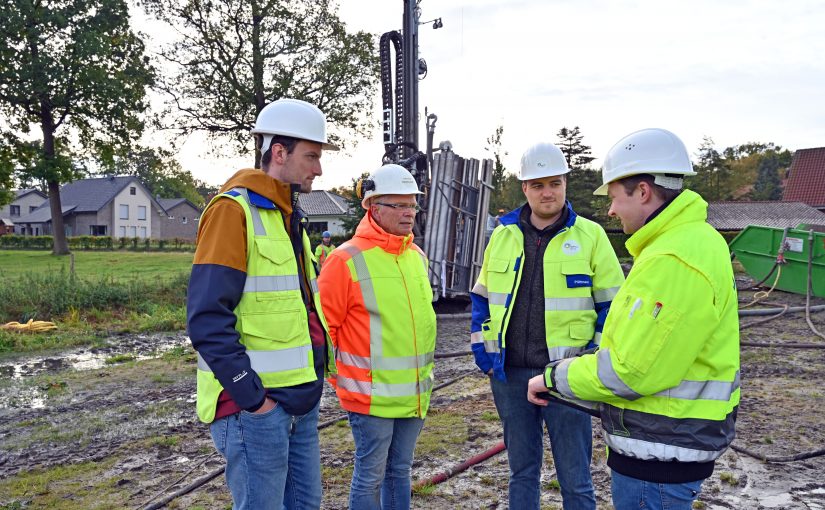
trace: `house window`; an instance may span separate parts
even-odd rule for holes
[[[29,206],[29,213],[31,213],[37,209],[39,207],[37,206]]]
[[[140,237],[142,238],[146,238],[147,236],[147,228],[145,227],[140,227]]]
[[[119,218],[123,220],[128,220],[129,218],[129,208],[128,204],[121,204],[120,203],[119,208],[120,213]]]
[[[137,217],[138,220],[146,220],[146,215],[147,207],[145,206],[138,206],[138,210]]]
[[[10,208],[10,215],[13,217],[19,217],[21,213],[20,212],[20,206],[18,205],[11,205]]]
[[[131,225],[130,230],[131,237],[137,237],[137,228],[136,226],[132,226]]]
[[[315,233],[319,234],[327,230],[328,230],[328,222],[310,222],[307,227],[307,233]]]
[[[187,224],[188,222],[188,218],[185,216],[182,217],[182,222],[183,224]]]
[[[130,187],[130,195],[136,195],[136,187]]]
[[[119,229],[119,237],[126,237],[126,227],[124,226],[120,226]]]
[[[93,236],[106,236],[107,234],[107,226],[105,225],[90,225],[90,235]]]

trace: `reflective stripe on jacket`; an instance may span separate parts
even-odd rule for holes
[[[427,269],[428,263],[422,251],[412,243],[412,235],[401,237],[386,233],[367,214],[359,225],[353,239],[336,248],[330,255],[319,278],[322,304],[334,346],[337,376],[331,379],[343,408],[353,412],[387,418],[426,417],[433,383],[433,358],[435,347],[436,323]]]
[[[214,197],[207,208],[218,200],[231,198],[243,208],[247,227],[247,272],[242,296],[234,311],[237,320],[235,326],[252,368],[258,375],[265,388],[287,387],[316,380],[312,348],[307,317],[307,309],[302,296],[300,277],[292,243],[284,225],[282,214],[274,205],[264,208],[251,203],[248,191],[244,188],[236,188]],[[198,354],[197,375],[197,413],[202,422],[210,423],[214,419],[217,400],[223,388],[204,360]],[[321,324],[328,330],[318,299],[315,267],[308,237],[303,233],[303,256],[310,289]]]
[[[626,244],[636,262],[615,299],[605,325],[601,347],[597,353],[561,362],[551,372],[557,390],[565,397],[601,402],[602,424],[609,449],[625,456],[641,460],[692,462],[712,462],[721,455],[734,438],[734,424],[740,396],[739,373],[739,330],[737,298],[728,248],[723,238],[706,221],[708,204],[694,192],[686,190],[653,219],[630,237]]]
[[[611,302],[624,278],[614,251],[603,229],[598,224],[576,215],[568,201],[568,220],[561,230],[551,239],[544,253],[544,318],[545,333],[549,359],[556,360],[574,356],[589,347],[599,344],[604,320]],[[471,344],[477,364],[482,371],[487,372],[492,368],[496,377],[504,380],[504,369],[510,312],[522,278],[522,262],[524,254],[524,238],[519,221],[521,207],[502,217],[500,226],[496,228],[485,251],[482,268],[471,295],[473,306],[471,330]]]

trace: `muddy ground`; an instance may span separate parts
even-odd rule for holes
[[[194,356],[182,332],[144,337],[126,335],[110,339],[111,348],[0,360],[0,509],[43,509],[140,508],[222,466],[221,459],[214,454],[207,428],[197,421],[194,411]],[[825,365],[825,350],[742,347],[742,396],[735,444],[772,457],[825,448],[822,376]],[[496,445],[502,436],[486,378],[474,372],[470,356],[437,360],[437,382],[447,381],[472,371],[471,375],[437,392],[417,448],[413,479],[423,480]],[[713,477],[704,484],[697,508],[720,509],[825,509],[825,456],[790,463],[767,463],[730,450],[719,461]],[[501,453],[437,486],[418,491],[413,498],[414,508],[507,508],[507,453]],[[343,509],[346,505],[353,446],[346,420],[321,430],[324,489],[323,509]],[[803,314],[791,314],[742,331],[743,341],[825,343],[809,330]],[[224,509],[232,506],[221,475],[202,487],[170,502],[168,508]],[[439,319],[438,353],[463,351],[468,348],[469,318]],[[609,477],[597,420],[594,424],[595,435],[593,473],[600,509],[610,509]],[[542,503],[547,508],[562,508],[552,460],[546,448],[546,465],[542,477]],[[328,387],[322,402],[321,423],[344,415]],[[804,297],[774,291],[769,300],[804,306]],[[825,312],[812,315],[815,326],[825,331]],[[753,292],[740,291],[740,299],[748,302]],[[123,353],[137,352],[135,360],[124,360]]]

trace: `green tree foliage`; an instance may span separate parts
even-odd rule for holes
[[[249,151],[249,133],[259,112],[269,103],[283,97],[303,99],[319,107],[340,133],[364,135],[371,124],[367,116],[372,109],[379,68],[373,37],[364,31],[349,33],[337,14],[337,7],[329,0],[145,0],[146,9],[159,19],[172,25],[181,36],[177,41],[161,50],[161,61],[173,70],[158,86],[169,97],[168,125],[184,135],[197,131],[205,132],[215,141],[233,140],[239,153]],[[260,154],[255,150],[255,167],[259,166]]]
[[[732,200],[781,200],[781,177],[791,164],[793,153],[771,142],[766,143],[752,142],[731,146],[719,151],[715,150],[712,138],[705,137],[699,148],[698,160],[693,166],[698,175],[687,178],[687,186],[701,194],[707,201]],[[775,178],[769,175],[771,173],[775,174]]]
[[[731,180],[732,171],[730,167],[730,161],[714,148],[714,143],[711,137],[705,136],[699,148],[698,160],[694,165],[694,170],[698,175],[686,178],[687,186],[700,194],[708,201],[728,200],[732,195]]]
[[[64,230],[59,192],[60,184],[72,180],[83,172],[80,160],[108,162],[143,129],[141,114],[146,109],[145,88],[153,82],[153,71],[144,55],[144,44],[129,28],[128,6],[124,0],[8,0],[0,3],[0,96],[0,110],[5,120],[0,127],[4,143],[9,144],[13,158],[11,162],[21,181],[37,180],[46,182],[49,194],[55,254],[65,254],[69,251]]]
[[[199,183],[193,176],[191,172],[183,170],[171,151],[160,148],[139,148],[138,150],[129,154],[108,170],[104,171],[104,175],[132,175],[138,177],[147,188],[153,196],[161,198],[185,198],[199,207],[203,207],[205,199],[199,192]]]
[[[565,156],[571,170],[567,177],[567,197],[577,214],[603,224],[606,220],[607,203],[603,197],[595,197],[592,192],[602,184],[600,172],[591,168],[590,163],[595,159],[591,154],[591,147],[583,143],[583,135],[577,125],[573,129],[563,127],[558,131],[556,144]]]
[[[767,200],[772,201],[781,200],[782,196],[782,188],[779,174],[780,168],[780,161],[776,154],[769,154],[762,158],[758,166],[757,175],[751,195],[752,200]]]
[[[355,187],[359,179],[364,179],[369,177],[370,173],[366,172],[357,177],[352,179],[352,186],[343,186],[331,189],[330,191],[345,198],[348,205],[353,215],[345,217],[341,222],[349,237],[353,235],[358,225],[366,213],[361,204],[361,200],[355,195]]]
[[[502,144],[503,126],[499,125],[496,129],[494,133],[486,139],[487,145],[484,150],[493,153],[494,162],[492,174],[492,183],[493,191],[492,191],[488,210],[490,214],[494,215],[498,214],[499,209],[503,208],[501,203],[502,197],[501,191],[507,179],[506,169],[501,158],[509,153],[503,150]]]
[[[596,158],[591,156],[591,147],[583,144],[583,137],[578,126],[571,129],[563,126],[556,135],[558,140],[557,145],[565,156],[568,164],[571,168],[580,169],[589,168],[590,163]]]

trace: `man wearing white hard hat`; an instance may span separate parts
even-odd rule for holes
[[[330,361],[328,329],[320,305],[316,281],[317,266],[305,228],[305,219],[297,206],[298,193],[311,191],[313,180],[322,173],[320,160],[323,151],[338,149],[327,142],[325,116],[316,106],[294,99],[280,99],[266,106],[258,115],[254,130],[263,168],[240,170],[227,181],[202,214],[188,293],[188,331],[197,355],[197,410],[200,420],[209,424],[214,444],[226,460],[226,477],[235,509],[319,509],[321,502],[320,456],[317,425],[325,368]]]
[[[619,218],[629,238],[625,243],[635,262],[608,315],[600,348],[596,353],[549,364],[544,373],[531,380],[527,398],[540,406],[548,403],[541,395],[549,389],[562,397],[598,403],[608,453],[607,464],[611,468],[613,505],[618,510],[658,509],[690,510],[699,493],[703,480],[712,474],[716,460],[732,442],[739,399],[739,335],[737,298],[728,247],[723,237],[707,223],[707,203],[696,193],[683,189],[683,177],[694,175],[686,147],[674,133],[661,129],[642,129],[623,138],[609,151],[603,166],[603,185],[594,192],[611,198],[609,215]]]
[[[477,365],[490,379],[495,404],[502,422],[510,467],[509,490],[509,508],[530,510],[539,508],[544,429],[546,425],[565,509],[596,509],[596,504],[590,470],[592,447],[591,417],[586,413],[555,402],[547,407],[534,405],[525,398],[529,379],[541,373],[549,362],[574,356],[599,344],[603,323],[612,300],[623,280],[621,268],[605,232],[598,224],[577,215],[566,198],[568,166],[563,153],[552,143],[540,143],[528,149],[522,157],[519,178],[528,203],[502,217],[487,246],[480,274],[471,294],[472,304],[471,344]]]
[[[322,306],[330,328],[330,335],[335,346],[337,375],[331,379],[342,407],[347,411],[355,445],[355,458],[348,507],[354,510],[402,510],[410,507],[410,473],[415,445],[428,410],[432,388],[436,325],[426,255],[413,241],[413,228],[420,192],[412,175],[402,166],[388,163],[358,183],[356,192],[367,212],[357,228],[354,237],[331,252],[319,279]]]

